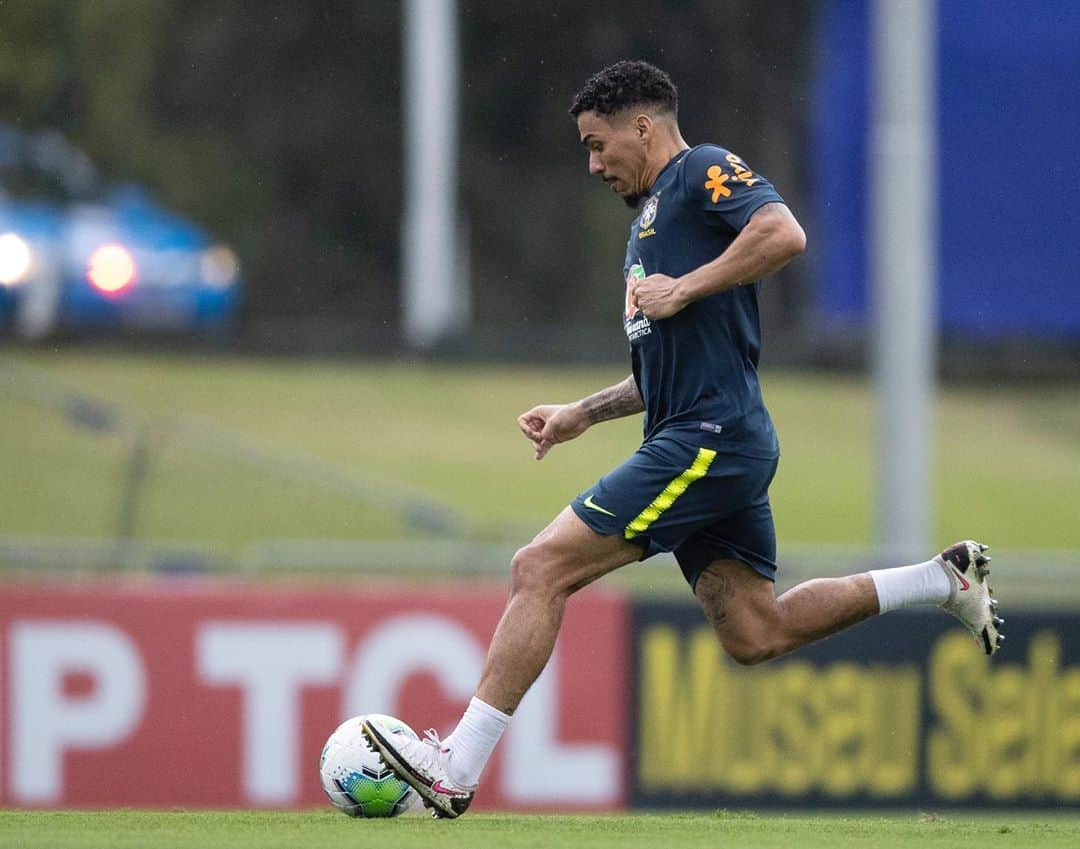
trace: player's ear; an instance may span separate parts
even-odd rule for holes
[[[651,118],[645,114],[640,114],[634,118],[634,128],[639,141],[645,142],[650,136],[653,128]]]

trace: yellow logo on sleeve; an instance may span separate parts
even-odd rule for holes
[[[711,165],[706,172],[709,178],[706,182],[704,187],[708,190],[712,190],[712,197],[711,199],[714,204],[718,202],[720,197],[730,197],[731,193],[731,189],[723,185],[728,181],[729,177],[722,169],[719,165]]]
[[[712,191],[711,203],[718,203],[721,196],[726,197],[731,197],[731,188],[725,185],[731,177],[717,163],[708,168],[707,173],[708,179],[704,185],[705,189]],[[737,155],[730,153],[725,157],[734,172],[734,179],[748,186],[753,186],[758,180]]]
[[[758,180],[737,154],[729,153],[726,157],[727,162],[731,165],[735,175],[735,179],[740,181],[749,186],[753,186]]]

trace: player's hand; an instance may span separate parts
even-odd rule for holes
[[[554,445],[575,438],[585,431],[590,425],[587,414],[579,402],[562,405],[541,405],[533,408],[518,417],[517,421],[522,433],[533,443],[536,460],[542,459]]]
[[[678,280],[663,274],[653,274],[644,278],[631,290],[631,302],[650,320],[664,319],[676,314],[684,308],[688,302],[680,294]]]

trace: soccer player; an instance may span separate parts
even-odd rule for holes
[[[757,375],[760,341],[757,298],[760,277],[776,272],[805,249],[805,233],[772,185],[737,155],[710,143],[689,148],[677,124],[677,90],[666,73],[642,61],[621,61],[596,73],[577,95],[570,110],[588,155],[588,168],[630,207],[642,210],[631,226],[624,266],[623,325],[629,341],[632,376],[577,402],[533,407],[517,420],[538,458],[602,421],[644,412],[644,442],[630,458],[578,497],[513,558],[508,603],[492,640],[476,694],[453,733],[442,742],[432,730],[419,742],[369,720],[364,731],[391,767],[439,816],[456,817],[468,808],[483,769],[518,704],[551,656],[567,597],[604,574],[660,552],[672,552],[726,653],[738,664],[755,664],[781,655],[879,613],[918,604],[939,605],[966,624],[987,654],[993,654],[1003,638],[987,581],[987,547],[971,540],[957,543],[926,562],[844,577],[807,581],[775,597],[775,536],[768,491],[780,455],[777,437],[762,398]]]

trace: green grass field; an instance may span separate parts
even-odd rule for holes
[[[512,849],[531,847],[572,847],[578,849],[625,849],[664,846],[686,849],[733,847],[740,849],[822,849],[911,847],[1005,849],[1071,849],[1080,844],[1080,816],[1012,814],[960,814],[943,816],[920,814],[819,816],[721,811],[710,814],[649,814],[600,816],[471,814],[457,821],[434,821],[426,817],[408,817],[387,821],[352,821],[330,810],[316,813],[191,812],[40,812],[0,811],[0,845],[14,849],[130,849],[141,847],[160,849],[293,849],[297,847],[363,847],[369,849]]]
[[[227,431],[271,451],[308,458],[371,486],[398,489],[437,500],[461,512],[467,537],[518,542],[553,516],[571,497],[633,451],[641,437],[637,418],[604,424],[537,463],[514,421],[517,414],[535,403],[569,401],[624,377],[620,369],[435,365],[364,361],[347,362],[80,353],[31,352],[8,356],[87,394],[108,398],[163,428],[154,446],[136,530],[140,536],[159,540],[206,541],[231,554],[258,537],[395,538],[408,532],[399,511],[387,509],[377,496],[359,502],[310,481],[290,480],[168,434],[178,417]],[[935,410],[935,538],[943,542],[966,536],[985,536],[999,549],[1080,549],[1076,507],[1080,499],[1080,385],[1056,387],[952,388],[943,391]],[[781,436],[784,457],[772,492],[782,553],[785,544],[868,544],[872,538],[874,403],[865,380],[830,375],[772,372],[762,375],[765,391]],[[109,537],[115,530],[130,434],[104,435],[72,426],[65,418],[6,391],[0,380],[5,415],[0,420],[0,505],[6,534]]]

